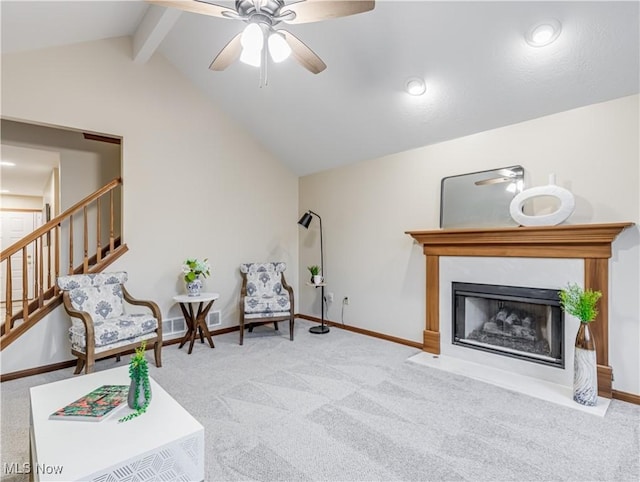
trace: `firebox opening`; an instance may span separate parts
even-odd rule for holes
[[[453,344],[517,358],[560,368],[564,368],[564,314],[561,308],[557,290],[454,282],[452,286],[453,318]]]

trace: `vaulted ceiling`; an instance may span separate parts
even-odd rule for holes
[[[269,65],[267,86],[259,87],[259,69],[237,62],[222,72],[210,71],[209,64],[226,43],[246,26],[241,21],[181,12],[140,1],[1,1],[2,53],[49,47],[131,34],[134,39],[132,61],[143,63],[151,54],[162,54],[210,98],[296,173],[302,175],[438,142],[640,92],[639,2],[539,2],[377,1],[373,12],[313,23],[285,26],[323,59],[328,69],[314,76],[291,58],[282,63]],[[528,30],[539,21],[556,18],[563,27],[557,41],[544,47],[532,47],[524,40]],[[424,95],[412,98],[404,90],[407,78],[423,77],[428,88]],[[233,1],[211,2],[233,7]]]

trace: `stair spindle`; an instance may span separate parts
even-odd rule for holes
[[[110,197],[110,226],[109,249],[110,253],[114,251],[115,244],[114,237],[114,208],[113,191],[110,191],[109,195]]]
[[[28,280],[28,254],[27,245],[25,245],[22,250],[22,304],[25,323],[28,319]]]
[[[6,281],[5,314],[5,320],[4,333],[9,333],[11,326],[11,321],[13,305],[12,294],[12,276],[11,257],[7,257],[7,262],[5,276]]]
[[[97,221],[96,226],[97,232],[96,236],[97,240],[97,246],[96,250],[97,258],[97,263],[102,259],[101,238],[101,210],[102,212],[101,205],[101,198],[96,199],[97,209]]]
[[[73,266],[73,253],[74,249],[73,242],[74,237],[73,234],[73,216],[72,214],[69,218],[69,264],[68,275],[73,274],[74,271]]]
[[[87,206],[85,205],[83,209],[83,273],[87,273],[89,269],[88,254],[88,215]]]
[[[39,248],[39,255],[36,259],[36,265],[38,276],[37,286],[38,286],[37,292],[38,296],[38,306],[40,309],[43,305],[44,300],[43,296],[44,290],[44,246],[43,248],[44,237],[41,237],[36,240],[36,244]]]

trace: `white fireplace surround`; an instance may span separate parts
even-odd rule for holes
[[[612,255],[612,243],[621,231],[634,225],[629,222],[617,223],[506,228],[478,228],[405,231],[422,245],[426,260],[426,312],[423,336],[423,350],[439,357],[443,352],[459,354],[451,345],[451,277],[467,276],[456,281],[519,285],[525,273],[533,286],[543,287],[553,279],[561,287],[570,281],[580,284],[585,288],[600,291],[599,313],[594,321],[592,333],[596,344],[596,351],[599,397],[613,398],[613,372],[609,362],[609,261]],[[554,381],[514,374],[508,371],[469,361],[465,363],[505,374],[511,377],[522,377],[565,390],[574,368],[572,362],[566,363],[561,375],[549,375],[550,371],[527,367],[523,370],[537,370],[536,377],[550,376]],[[441,259],[446,257],[459,258],[481,258],[476,261],[450,261],[452,268],[448,269],[446,259],[441,268]],[[577,319],[564,324],[568,333],[577,329]],[[573,351],[566,350],[566,359],[572,360]],[[572,260],[582,260],[583,266],[571,264]],[[449,354],[442,356],[443,360],[456,360]],[[480,354],[470,355],[464,354],[459,356],[484,356]],[[572,347],[568,339],[565,345]],[[483,258],[494,258],[483,262]]]
[[[440,261],[440,331],[441,355],[460,359],[532,378],[554,383],[569,388],[573,387],[573,368],[574,342],[580,321],[569,315],[565,315],[564,335],[565,351],[565,368],[553,367],[483,351],[466,348],[452,343],[452,282],[460,282],[551,289],[560,289],[570,282],[584,279],[584,268],[582,260],[574,259],[470,257],[451,257],[441,256]]]
[[[440,257],[440,308],[439,312],[440,326],[440,345],[441,351],[439,355],[423,352],[409,359],[415,363],[461,375],[598,416],[604,416],[611,402],[610,398],[598,397],[597,405],[593,407],[583,406],[573,401],[573,385],[574,343],[579,324],[577,319],[567,314],[564,322],[565,368],[553,367],[492,353],[466,348],[452,343],[452,281],[462,282],[552,289],[560,289],[570,282],[584,278],[584,267],[581,259],[454,257]]]

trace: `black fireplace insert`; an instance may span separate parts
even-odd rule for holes
[[[564,368],[564,314],[559,301],[558,290],[550,289],[452,282],[453,318],[453,344],[561,368]]]

